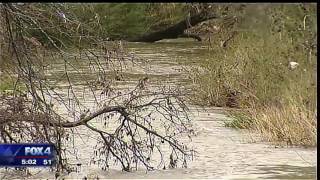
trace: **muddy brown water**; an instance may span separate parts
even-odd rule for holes
[[[170,169],[147,172],[143,169],[131,172],[124,172],[115,166],[108,171],[103,171],[97,166],[88,165],[96,139],[87,129],[81,128],[76,131],[82,135],[75,139],[76,149],[79,159],[74,160],[83,164],[79,172],[75,172],[61,176],[67,179],[86,178],[137,179],[149,178],[162,179],[200,178],[219,179],[316,179],[316,156],[317,152],[315,148],[276,148],[274,145],[261,141],[258,135],[244,130],[237,130],[224,127],[224,122],[231,120],[218,108],[200,108],[194,105],[190,105],[192,119],[197,135],[193,137],[190,145],[198,152],[197,156],[189,162],[187,168]],[[128,50],[140,57],[148,60],[147,68],[143,69],[136,69],[126,72],[126,76],[131,78],[127,81],[119,84],[119,88],[126,88],[126,86],[133,86],[138,79],[147,73],[152,82],[165,83],[172,85],[187,83],[187,74],[182,70],[184,65],[186,67],[196,64],[201,59],[205,58],[210,59],[207,50],[207,46],[198,42],[160,42],[152,44],[136,43],[132,43],[128,44]],[[48,169],[33,168],[31,175],[27,176],[11,171],[0,171],[0,178],[7,178],[54,179],[54,173]],[[51,74],[63,72],[63,62],[55,64]],[[74,77],[81,80],[82,76]]]

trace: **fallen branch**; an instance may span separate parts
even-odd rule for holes
[[[192,26],[194,26],[201,22],[215,18],[217,18],[217,16],[213,15],[209,15],[204,12],[202,12],[187,18],[163,30],[161,30],[144,35],[140,37],[129,40],[127,41],[134,42],[153,42],[158,41],[164,39],[174,39],[184,34],[184,31]],[[196,36],[191,36],[194,37]]]

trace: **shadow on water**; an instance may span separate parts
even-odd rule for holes
[[[258,173],[256,174],[262,174],[266,175],[265,178],[266,179],[316,179],[316,167],[314,166],[305,167],[288,165],[271,165],[266,166],[262,165],[257,167]]]

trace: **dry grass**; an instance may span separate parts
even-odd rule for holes
[[[279,144],[284,143],[288,145],[313,146],[317,145],[316,138],[316,115],[317,83],[316,79],[317,71],[317,54],[315,37],[317,36],[313,28],[315,27],[315,21],[309,21],[309,29],[305,28],[304,30],[298,28],[294,25],[303,23],[303,13],[297,13],[295,18],[291,13],[285,14],[292,19],[290,21],[282,17],[278,19],[286,24],[281,33],[270,33],[269,27],[275,27],[275,24],[266,22],[264,28],[255,27],[255,31],[239,32],[226,49],[219,47],[218,43],[213,44],[209,60],[204,60],[200,63],[201,71],[195,69],[191,74],[194,85],[193,101],[197,104],[203,105],[229,107],[236,107],[244,110],[240,113],[230,112],[234,120],[225,124],[226,126],[237,128],[248,128],[258,130],[265,139]],[[299,64],[295,69],[288,67],[291,61],[297,62]],[[299,7],[291,7],[291,10],[298,11]],[[273,9],[274,12],[281,13],[286,12]]]
[[[304,107],[302,103],[297,102],[293,102],[285,106],[281,107],[270,106],[264,108],[256,109],[252,109],[250,112],[251,117],[253,120],[253,128],[262,134],[265,140],[273,142],[277,144],[281,144],[285,143],[290,146],[303,146],[312,147],[316,146],[317,142],[317,122],[316,115],[315,111],[311,111]]]

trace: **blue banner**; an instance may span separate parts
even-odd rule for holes
[[[55,164],[56,158],[56,152],[53,144],[0,144],[0,166],[22,167],[43,166],[51,166]]]

